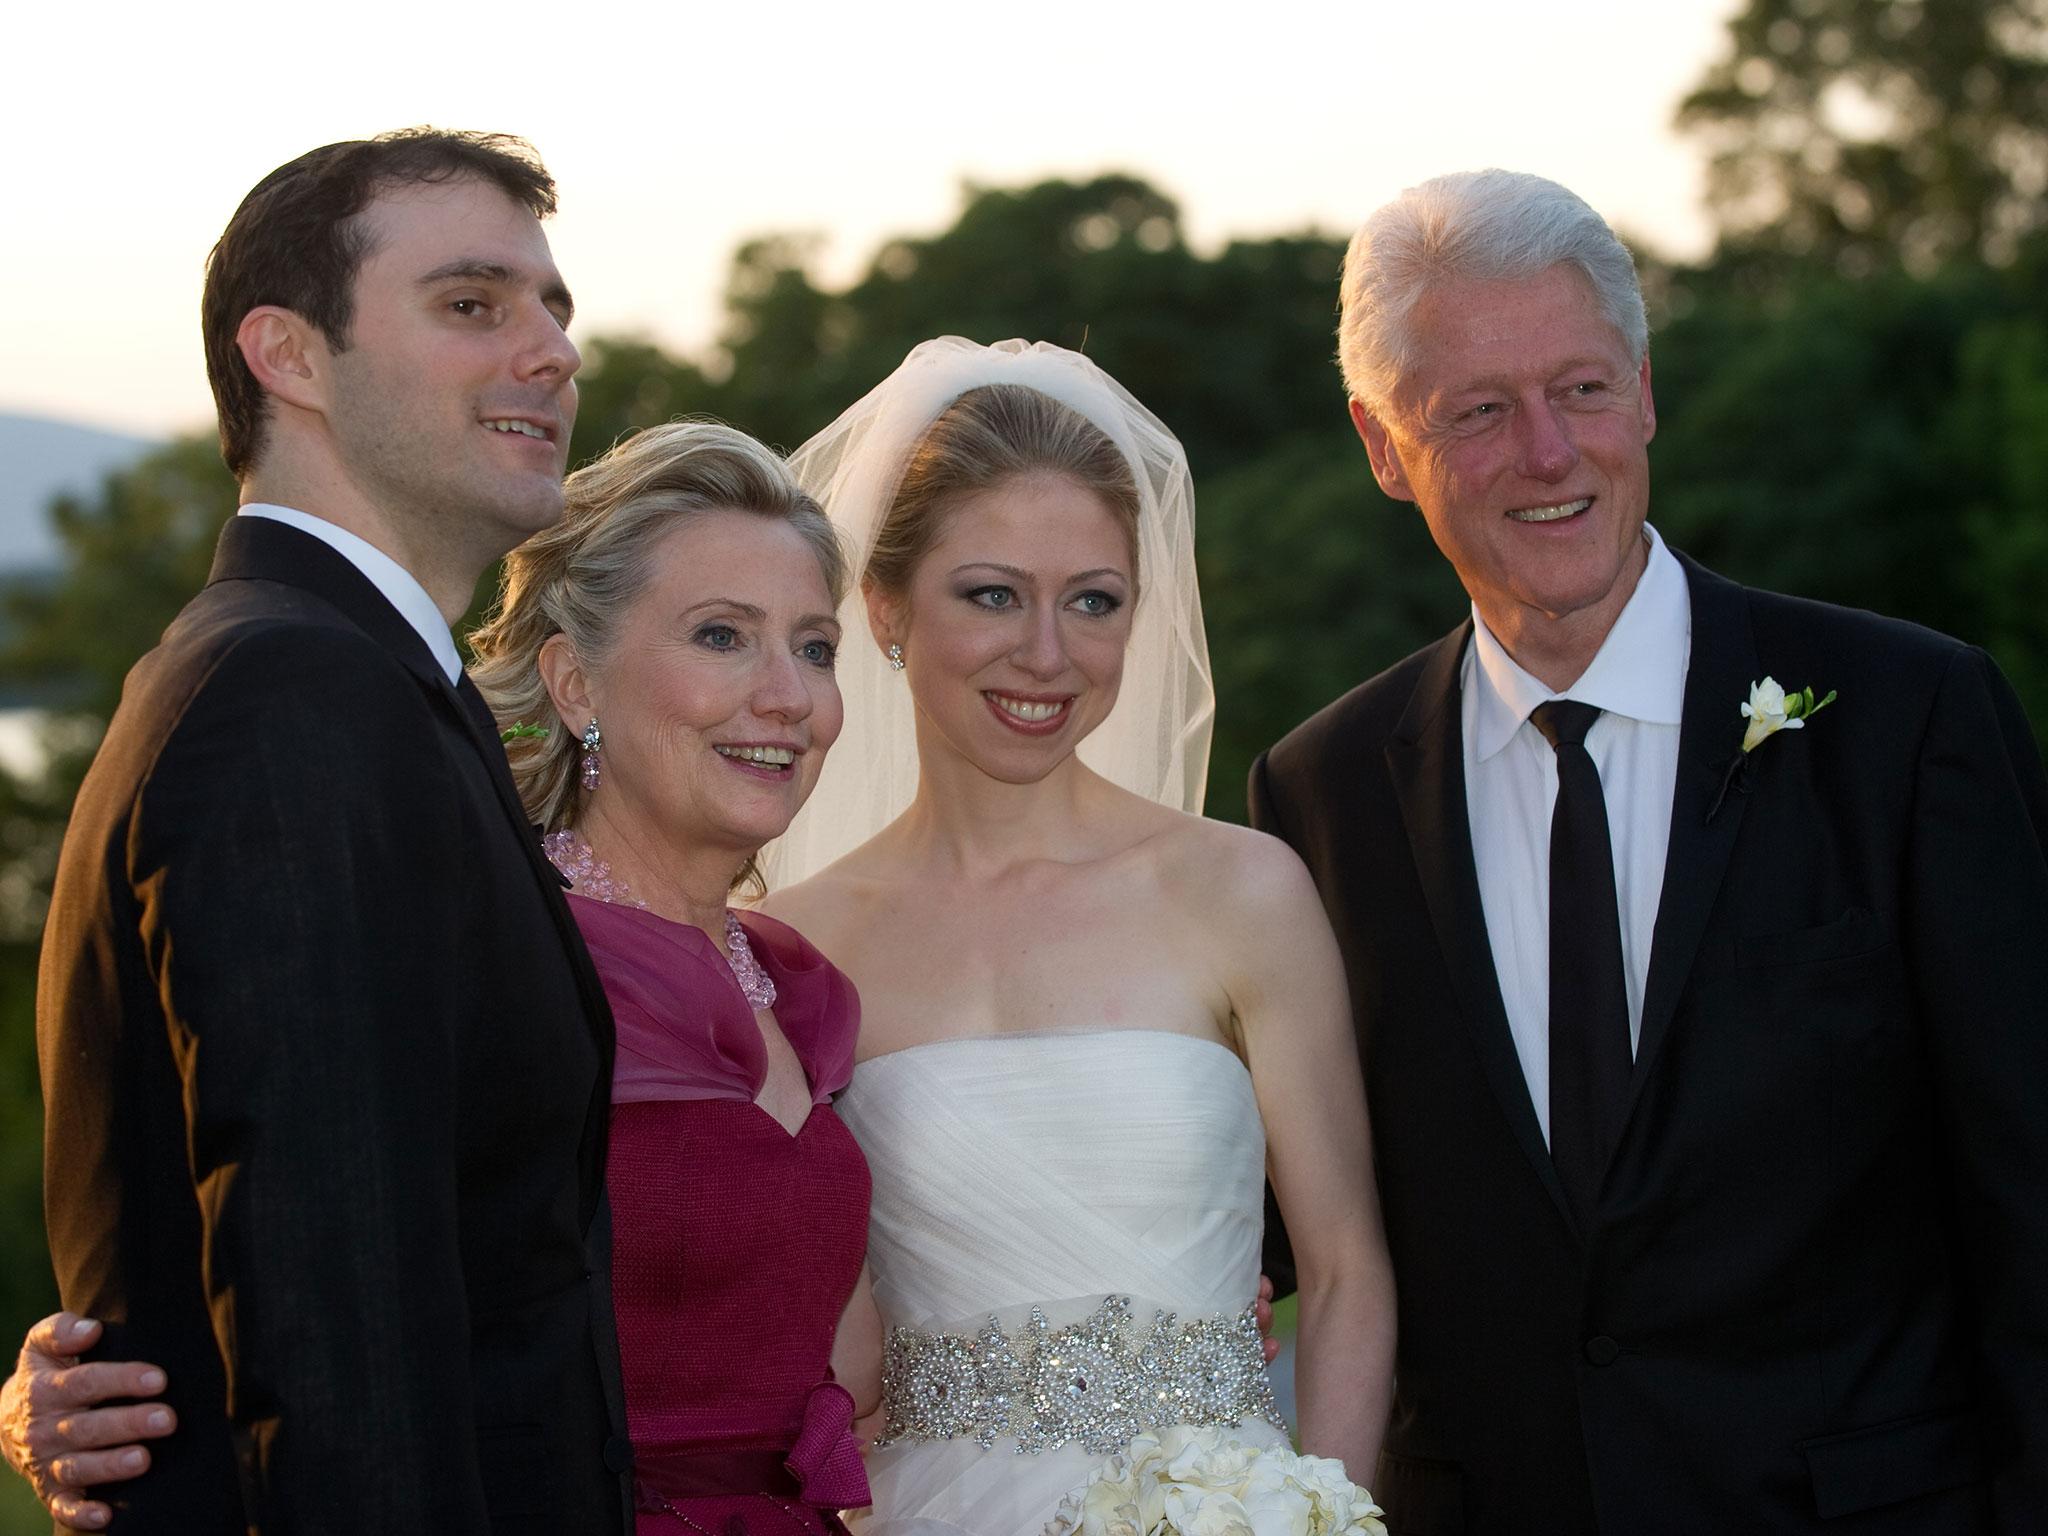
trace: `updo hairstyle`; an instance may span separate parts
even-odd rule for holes
[[[779,455],[740,431],[714,422],[680,421],[644,429],[566,479],[564,518],[515,549],[505,560],[498,598],[486,620],[470,637],[472,677],[502,728],[522,723],[544,726],[544,736],[515,736],[506,747],[525,812],[549,832],[573,824],[583,794],[577,772],[581,746],[575,731],[561,729],[538,664],[542,648],[556,633],[566,635],[585,665],[600,671],[614,652],[622,622],[648,582],[658,544],[690,519],[713,511],[742,511],[790,523],[814,550],[835,610],[846,593],[846,559],[836,534],[817,502],[800,488]]]
[[[1114,516],[1129,545],[1134,586],[1138,579],[1139,492],[1130,465],[1110,437],[1081,413],[1035,389],[1017,384],[988,384],[965,391],[938,415],[912,450],[894,498],[877,532],[862,578],[892,596],[906,591],[914,570],[939,535],[944,516],[958,501],[1027,474],[1057,474],[1095,494]]]

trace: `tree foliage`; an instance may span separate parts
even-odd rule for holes
[[[1709,201],[1728,245],[1753,255],[1820,259],[1855,277],[1900,264],[1922,276],[1964,256],[2004,264],[2042,222],[2048,179],[2048,0],[1750,0],[1730,26],[1730,51],[1682,102],[1677,119],[1708,148]]]
[[[1653,518],[1672,541],[1733,578],[1911,617],[1993,648],[2041,726],[2048,721],[2048,259],[2042,0],[1751,0],[1731,24],[1731,48],[1680,110],[1707,145],[1721,247],[1698,268],[1676,268],[1642,252],[1660,319],[1653,353],[1661,432],[1652,447]],[[1209,808],[1241,817],[1244,774],[1254,753],[1315,708],[1458,622],[1466,603],[1414,510],[1381,497],[1345,419],[1331,354],[1340,242],[1315,232],[1192,250],[1173,200],[1135,176],[968,189],[948,229],[885,241],[853,283],[821,283],[813,238],[771,232],[735,252],[718,346],[692,359],[622,335],[589,342],[573,458],[588,459],[630,431],[683,414],[715,415],[784,448],[801,443],[932,335],[1046,339],[1086,350],[1182,436],[1197,480],[1199,565],[1219,702]],[[0,1250],[19,1256],[0,1269],[0,1337],[48,1300],[36,1212],[36,1115],[29,1015],[34,943],[64,815],[127,669],[200,582],[234,494],[208,435],[175,443],[55,509],[65,565],[53,582],[4,595],[0,680],[45,690],[59,752],[45,782],[0,781]]]

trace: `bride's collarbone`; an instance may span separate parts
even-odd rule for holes
[[[1059,932],[1036,925],[1023,929],[900,935],[882,950],[869,952],[854,973],[863,997],[863,1055],[941,1039],[1094,1030],[1150,1030],[1194,1036],[1236,1048],[1227,995],[1194,948],[1153,935],[1083,927]]]

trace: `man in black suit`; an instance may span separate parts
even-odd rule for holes
[[[315,150],[272,173],[245,198],[210,260],[202,316],[226,462],[242,485],[208,584],[136,668],[73,811],[42,951],[38,1032],[47,1114],[47,1224],[64,1303],[105,1323],[99,1355],[163,1365],[179,1426],[139,1480],[101,1489],[119,1527],[140,1532],[619,1532],[623,1420],[610,1318],[603,1161],[613,1036],[602,993],[514,791],[491,718],[461,670],[449,629],[492,560],[559,517],[579,355],[565,333],[571,304],[538,222],[554,208],[552,180],[518,140],[422,130]]]
[[[1646,524],[1653,401],[1642,306],[1628,253],[1579,198],[1540,178],[1488,172],[1426,182],[1368,220],[1346,258],[1341,342],[1352,415],[1382,489],[1417,506],[1472,598],[1472,621],[1322,710],[1261,757],[1250,776],[1253,821],[1292,843],[1311,868],[1346,956],[1400,1306],[1396,1409],[1373,1485],[1397,1533],[2020,1532],[2048,1526],[2048,793],[2019,703],[1983,652],[1900,622],[1742,588],[1667,550]]]

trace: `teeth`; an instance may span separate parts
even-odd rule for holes
[[[546,441],[547,435],[543,429],[522,421],[512,420],[492,420],[481,423],[487,428],[501,432],[515,433]]]
[[[1584,510],[1590,506],[1590,498],[1582,498],[1572,502],[1556,505],[1514,510],[1507,513],[1511,519],[1523,522],[1536,523],[1560,520]]]
[[[717,752],[730,758],[764,765],[781,767],[793,765],[795,753],[788,749],[773,747],[730,747],[721,745],[714,748]]]
[[[1008,698],[998,694],[989,694],[992,701],[1007,714],[1025,722],[1041,722],[1054,717],[1066,708],[1065,701],[1053,702],[1030,702]]]

